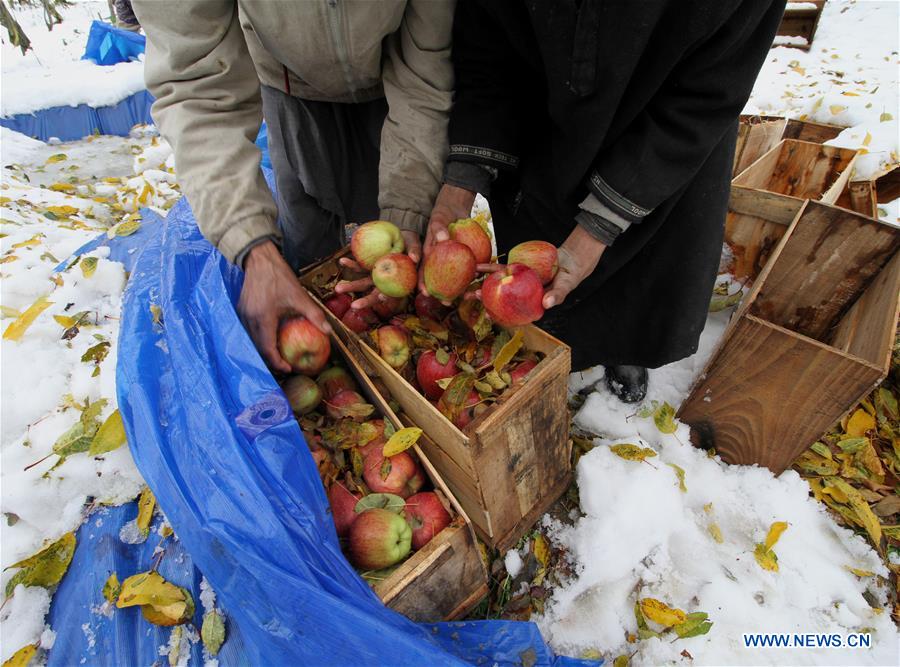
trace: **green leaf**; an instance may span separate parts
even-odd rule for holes
[[[398,514],[402,512],[405,507],[406,501],[401,497],[394,494],[386,493],[372,493],[360,499],[353,509],[357,514],[370,509],[384,509]]]
[[[667,463],[668,466],[672,467],[676,474],[679,483],[679,487],[682,492],[687,492],[685,481],[685,476],[686,474],[684,469],[677,465],[672,463]]]
[[[97,456],[117,449],[126,442],[126,436],[123,423],[120,412],[117,408],[107,419],[98,430],[93,439],[88,452],[89,456]]]
[[[448,364],[450,359],[449,354],[444,348],[440,347],[435,350],[435,356],[436,360],[439,364],[444,365]]]
[[[743,291],[739,289],[736,293],[724,296],[715,295],[711,298],[708,310],[711,313],[719,312],[736,305],[740,302],[743,296]]]
[[[821,442],[815,442],[811,447],[812,450],[821,456],[827,459],[832,460],[832,452],[828,446]]]
[[[7,598],[11,595],[18,584],[49,588],[59,583],[65,574],[73,557],[76,546],[76,538],[74,532],[70,532],[30,557],[8,566],[6,569],[20,568],[8,582],[5,591]]]
[[[653,415],[654,422],[661,433],[666,434],[672,434],[676,432],[677,428],[677,424],[675,421],[675,410],[669,403],[665,402],[654,410]]]
[[[225,640],[225,624],[223,615],[216,610],[209,610],[203,617],[201,632],[201,639],[205,648],[211,655],[216,656]]]
[[[91,347],[82,355],[81,360],[82,362],[87,363],[93,362],[98,365],[105,359],[109,352],[111,345],[109,342],[101,342]]]
[[[56,163],[67,160],[67,155],[64,153],[60,153],[52,155],[46,160],[46,164]]]
[[[140,218],[126,220],[114,228],[115,236],[123,237],[132,235],[139,230],[141,226],[141,222]]]
[[[687,615],[685,622],[674,627],[675,631],[679,638],[689,638],[704,635],[708,633],[713,624],[712,622],[708,621],[708,614],[704,612],[695,612]]]

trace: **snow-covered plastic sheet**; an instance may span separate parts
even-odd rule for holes
[[[91,60],[100,66],[109,66],[136,59],[145,52],[146,40],[142,34],[120,29],[106,22],[94,20],[91,25],[87,43],[82,59]]]
[[[385,607],[342,556],[318,473],[285,399],[242,326],[234,308],[244,276],[201,237],[186,199],[179,201],[162,224],[147,210],[141,230],[136,235],[103,241],[132,272],[124,298],[117,367],[118,402],[133,456],[179,540],[167,540],[159,573],[191,591],[197,604],[196,626],[201,620],[200,571],[211,583],[227,619],[228,638],[218,658],[221,665],[501,665],[577,666],[595,663],[554,656],[532,623],[493,621],[417,624]],[[160,538],[154,530],[144,544],[125,544],[118,535],[123,525],[137,516],[134,503],[94,513],[79,531],[75,558],[54,599],[49,623],[58,634],[49,665],[126,665],[159,663],[171,631],[147,625],[137,609],[104,609],[101,586],[113,570],[120,579],[150,567]],[[202,664],[202,646],[192,645],[192,664]],[[156,322],[150,305],[160,306],[162,316]]]
[[[114,105],[103,107],[92,107],[86,104],[52,107],[27,114],[18,114],[6,117],[0,117],[0,125],[45,142],[54,137],[63,141],[73,141],[95,134],[127,136],[134,125],[153,122],[149,111],[154,99],[145,89],[127,97]]]

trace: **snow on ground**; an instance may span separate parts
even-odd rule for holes
[[[570,527],[544,519],[552,540],[567,550],[576,574],[553,593],[537,623],[556,651],[571,655],[631,656],[632,664],[754,665],[759,664],[897,664],[900,636],[891,619],[886,589],[872,576],[858,577],[848,567],[888,576],[876,552],[862,538],[834,523],[823,506],[809,497],[809,486],[792,470],[778,476],[754,466],[730,466],[689,445],[689,428],[680,424],[674,435],[663,435],[651,419],[636,416],[637,408],[621,404],[604,388],[602,368],[570,376],[570,390],[582,391],[598,383],[574,419],[577,426],[597,435],[595,449],[581,458],[576,472],[583,516]],[[757,83],[746,112],[789,116],[849,126],[832,144],[867,150],[858,163],[855,179],[869,178],[898,160],[898,26],[900,2],[828,2],[810,52],[774,47]],[[728,312],[710,315],[697,355],[650,372],[648,399],[679,406],[725,330]],[[650,597],[689,612],[705,611],[714,624],[707,635],[685,639],[636,639],[635,601]],[[872,649],[744,648],[743,633],[792,633],[872,633]],[[753,556],[756,544],[764,541],[770,525],[780,520],[789,526],[774,548],[780,570],[764,571]],[[658,454],[645,462],[625,460],[608,447],[622,442],[651,448]],[[684,470],[686,491],[681,490],[674,465]],[[889,209],[892,222],[898,222],[896,201]],[[518,557],[507,555],[507,563],[516,564]]]
[[[773,48],[760,74],[745,112],[749,114],[779,115],[849,128],[827,144],[860,150],[852,180],[868,180],[900,161],[900,130],[897,125],[900,112],[900,58],[898,54],[898,25],[900,21],[900,4],[895,0],[830,1],[826,4],[810,51],[784,47]],[[891,221],[897,223],[895,209]]]
[[[67,144],[46,145],[5,129],[0,137],[3,174],[0,197],[2,239],[0,243],[0,300],[3,330],[0,417],[0,504],[3,514],[0,564],[5,567],[38,551],[45,544],[78,527],[90,510],[88,499],[96,503],[119,504],[133,499],[144,484],[125,446],[96,458],[83,453],[73,454],[59,468],[52,447],[59,437],[78,421],[85,402],[106,399],[101,421],[116,409],[115,371],[121,299],[127,275],[120,263],[107,260],[108,247],[92,251],[57,275],[53,269],[85,243],[122,223],[134,224],[139,206],[167,207],[179,195],[167,163],[172,150],[151,131],[139,129],[130,137],[95,137]],[[43,619],[49,604],[44,589],[19,587],[0,614],[1,659],[5,660],[22,645],[38,640],[44,629]],[[5,336],[23,313],[43,296],[50,303],[16,341]],[[89,349],[108,345],[106,356],[99,363],[81,358]],[[84,313],[76,335],[63,339],[64,332]],[[4,586],[14,572],[4,572],[0,582]]]
[[[115,104],[128,96],[145,88],[142,62],[121,63],[110,67],[96,67],[91,62],[81,60],[92,19],[109,19],[109,7],[106,2],[77,2],[62,11],[65,20],[48,31],[43,22],[43,10],[39,2],[32,6],[17,4],[12,5],[13,14],[31,40],[33,49],[24,55],[4,38],[2,46],[2,74],[0,86],[0,116],[16,115],[56,106],[72,106],[86,104],[97,107]]]

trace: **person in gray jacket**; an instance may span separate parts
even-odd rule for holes
[[[447,151],[447,122],[452,99],[453,76],[450,52],[454,0],[306,0],[287,2],[240,0],[134,0],[133,8],[148,38],[145,79],[156,100],[151,111],[161,133],[173,146],[178,176],[205,237],[246,273],[238,310],[256,345],[272,370],[291,371],[276,349],[278,320],[293,313],[305,316],[326,332],[331,331],[322,313],[298,283],[295,270],[344,246],[344,224],[379,219],[391,221],[402,230],[409,255],[418,262],[421,252],[420,239],[433,212],[453,206],[448,202],[435,204]],[[277,202],[273,198],[260,170],[260,152],[254,142],[264,116],[267,122],[270,153],[276,177]]]

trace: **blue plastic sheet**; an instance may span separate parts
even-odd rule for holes
[[[144,36],[138,33],[119,29],[108,23],[94,20],[91,25],[87,43],[82,59],[88,59],[102,66],[108,66],[136,59],[145,52],[146,40]]]
[[[30,114],[19,114],[0,118],[0,125],[45,142],[54,137],[64,141],[71,141],[95,134],[127,136],[134,125],[153,123],[149,110],[154,98],[145,90],[135,93],[114,105],[96,108],[86,105],[50,107]]]

